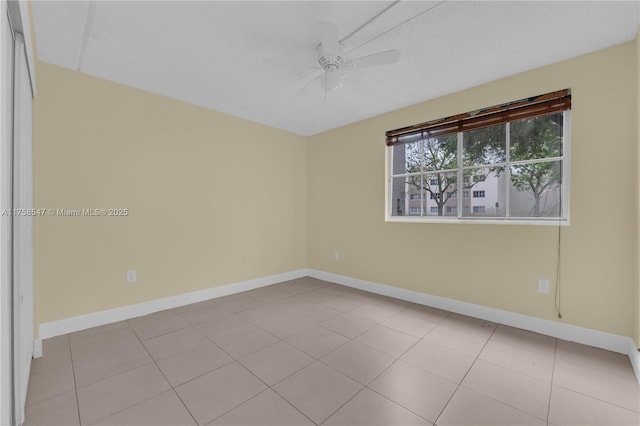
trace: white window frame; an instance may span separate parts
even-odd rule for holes
[[[456,216],[429,216],[424,210],[422,216],[393,216],[393,178],[411,175],[412,174],[393,174],[393,158],[394,146],[386,147],[385,154],[386,165],[385,176],[385,221],[390,222],[442,223],[471,224],[495,224],[565,226],[570,225],[570,158],[571,136],[571,110],[564,110],[563,115],[562,156],[511,162],[509,158],[510,146],[510,123],[506,123],[506,159],[505,163],[491,164],[491,166],[504,166],[508,183],[510,180],[510,166],[529,163],[549,162],[562,161],[562,181],[561,185],[562,203],[562,213],[560,217],[476,217],[464,216],[463,202],[466,197],[457,197],[457,203],[458,207]],[[449,172],[458,174],[458,182],[463,182],[463,171],[478,168],[486,168],[488,164],[473,166],[463,166],[462,132],[458,132],[457,169],[428,172],[430,173]],[[506,203],[509,207],[509,190],[506,194],[507,199]],[[473,198],[469,193],[469,199]]]

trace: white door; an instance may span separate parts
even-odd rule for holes
[[[0,9],[2,59],[1,64],[2,88],[1,105],[2,109],[0,157],[0,202],[3,213],[0,220],[0,305],[2,350],[0,356],[0,424],[10,424],[21,425],[24,421],[24,412],[33,348],[34,321],[33,300],[33,217],[25,214],[32,205],[32,88],[24,39],[16,28],[23,30],[18,2],[9,5],[2,0]]]
[[[18,33],[15,38],[14,89],[14,123],[13,204],[18,214],[14,214],[13,227],[13,274],[14,296],[14,332],[16,380],[16,399],[20,399],[16,414],[16,424],[22,424],[24,420],[24,409],[32,356],[33,356],[34,315],[33,308],[33,217],[26,212],[33,208],[32,191],[32,92],[23,37]]]
[[[13,367],[12,340],[12,304],[11,293],[12,289],[11,278],[12,253],[11,241],[12,221],[10,216],[0,216],[0,223],[0,322],[1,337],[0,366],[0,425],[10,424],[14,407],[13,389]],[[6,2],[2,1],[0,5],[1,33],[1,94],[0,98],[2,115],[0,124],[1,128],[0,167],[0,202],[2,209],[12,208],[12,139],[13,103],[12,99],[13,49],[13,35],[10,27]]]

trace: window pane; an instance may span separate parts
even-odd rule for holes
[[[492,185],[491,181],[494,180],[504,172],[504,166],[493,166],[491,167],[484,167],[464,170],[463,175],[463,189],[472,189],[474,191],[480,191],[485,189],[483,184]]]
[[[498,125],[464,132],[463,137],[464,154],[463,159],[464,166],[503,163],[505,162],[506,141],[506,124]]]
[[[420,188],[420,183],[421,181],[419,177],[410,177],[406,179],[406,186],[408,199],[405,208],[409,216],[421,216],[423,213],[423,192]]]
[[[505,217],[506,213],[506,179],[504,171],[504,167],[489,167],[474,169],[464,171],[464,179],[468,182],[464,184],[463,209],[463,216],[468,217]]]
[[[457,193],[457,175],[454,171],[453,173],[442,173],[425,175],[425,196],[426,214],[430,216],[457,216],[457,211],[448,207],[453,207],[457,206],[457,201],[456,197]],[[436,185],[429,184],[433,178],[436,182]]]
[[[420,151],[421,141],[413,143],[409,143],[402,145],[393,146],[393,169],[392,173],[395,175],[400,174],[420,172]]]
[[[561,211],[562,161],[555,161],[514,166],[510,168],[511,173],[510,198],[510,217],[560,217]]]
[[[424,153],[423,158],[425,171],[449,170],[457,168],[457,134],[451,134],[449,135],[433,138],[424,139]]]
[[[423,204],[424,193],[421,189],[421,180],[420,176],[412,176],[410,177],[401,177],[392,179],[392,189],[391,212],[391,216],[421,215],[421,208]]]
[[[563,113],[555,113],[542,116],[515,121],[510,124],[510,158],[511,162],[526,160],[538,159],[563,156],[562,145]]]
[[[422,189],[423,188],[421,175],[396,178],[393,178],[392,199],[392,207],[391,216],[417,215],[422,215],[424,203],[425,193]]]

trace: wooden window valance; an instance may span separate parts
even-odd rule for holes
[[[567,110],[571,109],[571,96],[570,89],[562,90],[486,108],[410,126],[386,132],[386,142],[387,146],[399,145],[430,137],[435,137],[482,128],[518,120]]]

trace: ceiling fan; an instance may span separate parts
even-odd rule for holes
[[[312,78],[298,93],[304,94],[317,87],[318,83],[325,93],[336,91],[346,85],[358,93],[366,91],[367,87],[353,76],[353,71],[363,68],[395,63],[400,59],[400,53],[396,50],[390,50],[351,59],[345,59],[344,47],[338,39],[339,29],[334,23],[324,22],[320,24],[320,43],[317,49],[318,64],[321,66],[312,74]]]

